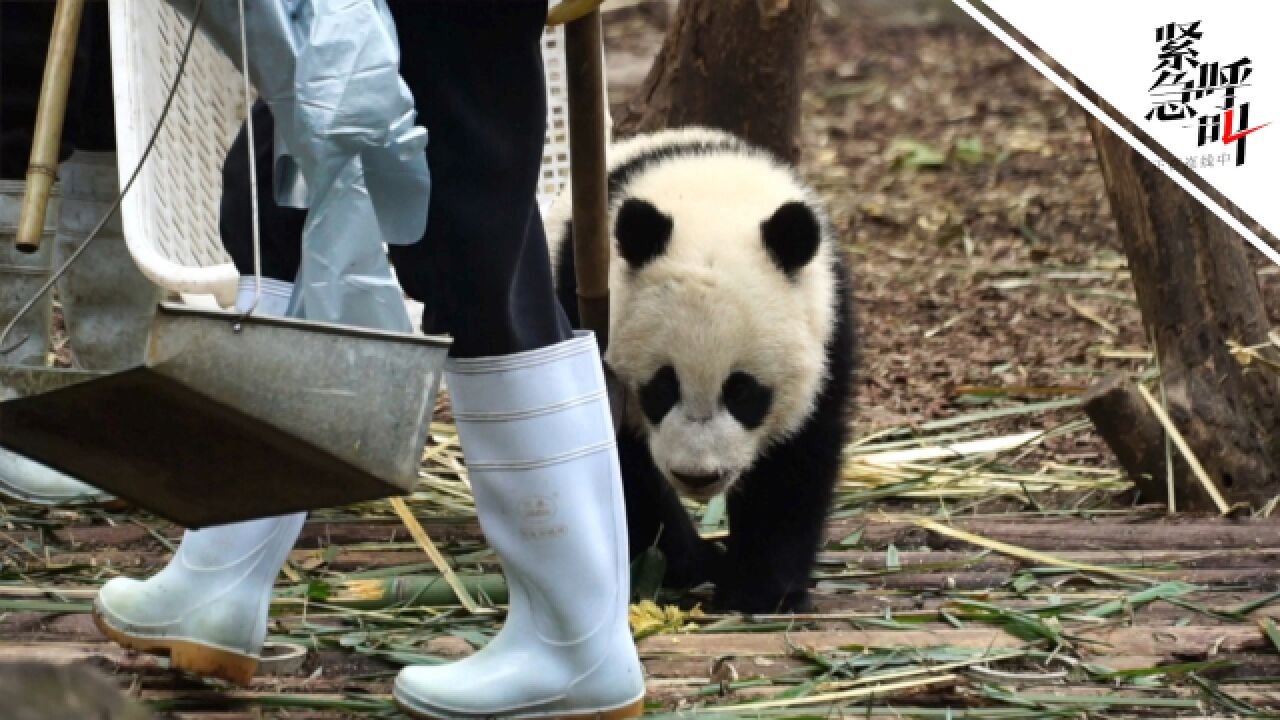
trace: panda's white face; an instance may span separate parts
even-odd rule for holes
[[[810,413],[825,372],[825,347],[832,323],[833,283],[829,246],[822,239],[822,225],[789,175],[764,173],[757,158],[701,158],[693,173],[685,162],[645,173],[614,210],[616,260],[611,273],[612,315],[606,360],[628,389],[627,422],[646,437],[655,464],[678,491],[699,501],[727,491],[771,445],[797,430]],[[704,167],[719,162],[725,167]]]
[[[679,492],[702,501],[728,489],[754,462],[771,438],[779,436],[789,394],[784,378],[804,371],[794,361],[769,347],[756,347],[760,329],[750,307],[725,298],[728,289],[711,277],[685,271],[679,280],[668,279],[651,284],[631,299],[633,311],[613,330],[610,347],[645,347],[644,353],[614,353],[611,365],[631,390],[631,423],[644,428],[655,464]],[[662,312],[647,313],[649,307]]]

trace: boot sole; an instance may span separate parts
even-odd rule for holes
[[[459,718],[504,717],[510,720],[624,720],[642,715],[644,708],[644,697],[638,700],[616,708],[594,711],[567,713],[540,713],[514,714],[507,716],[487,716],[483,715],[463,716],[436,715],[424,713],[403,703],[399,698],[395,698],[395,704],[400,711],[415,720],[455,720]]]
[[[154,638],[127,634],[110,626],[95,608],[93,619],[100,631],[111,640],[126,648],[146,653],[168,657],[173,668],[204,677],[218,678],[241,686],[249,685],[256,672],[259,662],[258,658],[187,640],[172,638]]]
[[[85,502],[35,500],[30,498],[23,497],[0,486],[0,500],[16,504],[35,507],[60,508],[71,510],[88,509],[100,509],[114,512],[129,509],[129,503],[118,498],[103,499]]]

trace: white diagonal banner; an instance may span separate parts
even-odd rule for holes
[[[1275,196],[1280,186],[1280,44],[1271,39],[1272,26],[1268,19],[1280,10],[1277,0],[1238,0],[1211,4],[1198,0],[986,0],[984,4],[1042,49],[1195,173],[1270,232],[1280,236],[1280,203]],[[952,0],[984,26],[1185,189],[1279,266],[1280,255],[1171,167],[966,0]]]

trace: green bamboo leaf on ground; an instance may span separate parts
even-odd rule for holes
[[[1075,407],[1079,405],[1079,397],[1066,399],[1029,403],[1014,407],[1007,407],[972,413],[922,423],[919,427],[923,430],[930,431],[1013,416],[1034,414],[1047,411]]]
[[[854,618],[849,620],[850,624],[857,628],[868,627],[882,628],[892,630],[908,630],[916,628],[916,624],[906,624],[893,619],[864,617],[866,618]]]
[[[1262,629],[1277,651],[1280,651],[1280,631],[1272,618],[1262,618],[1259,622]]]
[[[890,543],[886,550],[885,567],[889,570],[895,571],[901,568],[901,564],[898,551],[895,545]]]
[[[1243,603],[1232,608],[1226,612],[1239,617],[1243,617],[1261,608],[1280,600],[1280,589],[1263,597],[1250,602]]]
[[[1062,633],[1060,625],[1055,618],[1043,619],[1033,614],[970,600],[958,599],[953,601],[955,605],[971,611],[970,619],[995,625],[1018,638],[1025,641],[1047,640],[1057,646],[1071,645],[1071,641]]]
[[[1112,670],[1093,665],[1086,664],[1086,669],[1092,674],[1103,679],[1128,679],[1158,675],[1179,675],[1194,672],[1229,669],[1238,666],[1233,662],[1221,660],[1196,662],[1117,670]]]
[[[1093,617],[1101,618],[1108,617],[1126,608],[1133,609],[1140,607],[1156,600],[1178,597],[1193,592],[1205,589],[1200,586],[1174,581],[1159,584],[1126,596],[1120,599],[1105,602],[1090,610],[1086,614]]]
[[[1201,688],[1207,698],[1214,704],[1224,708],[1233,713],[1248,716],[1261,716],[1259,709],[1248,703],[1227,693],[1214,681],[1201,677],[1195,673],[1189,673],[1188,678]]]
[[[860,527],[840,540],[838,544],[842,547],[857,547],[860,543],[865,529]]]
[[[922,142],[912,139],[900,138],[893,141],[889,150],[895,168],[905,168],[914,170],[940,167],[946,163],[946,154]]]
[[[817,681],[806,681],[774,695],[768,697],[768,700],[784,700],[805,697],[813,693],[820,683]]]
[[[1023,572],[1015,576],[1010,584],[1016,593],[1024,594],[1038,586],[1039,582],[1034,574]]]
[[[957,161],[967,165],[977,165],[982,163],[986,155],[981,138],[962,138],[955,141],[953,145],[953,155]]]
[[[1208,607],[1202,604],[1192,602],[1179,597],[1166,597],[1164,601],[1174,605],[1214,619],[1222,622],[1231,623],[1237,623],[1243,621],[1244,618],[1236,615],[1229,610],[1223,611]],[[1190,618],[1186,618],[1186,622],[1190,623]]]

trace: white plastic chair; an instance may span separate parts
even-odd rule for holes
[[[147,163],[122,205],[123,228],[128,248],[142,272],[153,282],[195,304],[216,303],[227,308],[234,303],[240,276],[220,242],[218,231],[222,163],[246,112],[239,71],[202,34],[198,34],[171,110]],[[128,179],[151,136],[172,83],[190,24],[163,0],[110,0],[110,26],[118,161],[121,185]],[[568,121],[563,29],[547,29],[543,37],[548,113],[548,128],[537,199],[545,211],[569,177]]]

